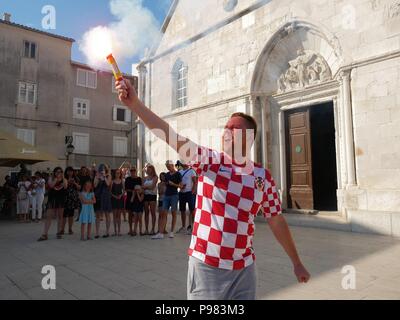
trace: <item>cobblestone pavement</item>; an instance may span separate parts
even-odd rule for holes
[[[191,237],[184,235],[178,235],[173,239],[155,241],[147,237],[128,238],[125,224],[123,237],[81,242],[78,235],[79,225],[74,226],[76,234],[57,241],[53,233],[49,241],[40,243],[36,242],[42,231],[43,224],[20,224],[13,222],[0,222],[0,299],[186,299],[187,248]],[[293,234],[304,262],[312,274],[312,279],[308,285],[300,285],[296,283],[289,260],[274,239],[266,224],[258,221],[254,247],[257,254],[258,284],[258,299],[400,299],[400,241],[395,238],[298,227],[292,227]],[[41,288],[42,277],[41,270],[44,265],[53,265],[56,269],[56,290],[46,291]],[[342,289],[342,268],[348,265],[354,266],[356,271],[356,290],[346,290]]]

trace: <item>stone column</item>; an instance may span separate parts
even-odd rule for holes
[[[346,156],[347,178],[347,187],[351,187],[356,186],[355,158],[354,145],[353,119],[352,114],[351,86],[351,70],[346,70],[341,73],[341,86],[342,100],[344,120],[344,129]]]
[[[285,129],[285,122],[284,111],[279,110],[278,116],[279,146],[279,153],[280,179],[281,200],[282,202],[283,208],[287,208],[287,192],[290,192],[287,189],[287,183],[286,160],[286,152]]]
[[[257,97],[253,97],[253,96],[250,98],[246,98],[246,105],[248,105],[249,106],[245,109],[249,110],[249,114],[256,119],[257,123],[258,121],[256,118],[256,105]],[[253,162],[257,162],[257,150],[259,147],[259,145],[257,141],[257,137],[255,137],[255,139],[252,150],[251,151],[251,159]]]
[[[262,100],[259,101],[261,109],[261,145],[262,151],[261,149],[262,161],[263,167],[266,168],[268,167],[268,148],[266,132],[267,126],[266,128],[266,123],[267,119],[266,118],[267,114],[268,100],[265,98],[258,98],[264,100],[260,101]]]
[[[138,141],[137,142],[138,146],[137,148],[138,152],[137,157],[137,171],[140,175],[144,167],[145,161],[145,128],[143,122],[138,118],[137,127],[137,137]],[[138,68],[139,74],[139,78],[138,97],[142,102],[146,103],[146,91],[147,71],[147,67],[143,64],[139,64]]]

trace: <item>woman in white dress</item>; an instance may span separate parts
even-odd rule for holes
[[[31,183],[29,181],[25,175],[21,177],[21,179],[18,184],[17,195],[17,210],[18,220],[21,222],[28,222],[29,207],[30,203],[29,196],[29,191]]]

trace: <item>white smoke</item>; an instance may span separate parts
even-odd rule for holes
[[[143,0],[110,0],[109,4],[111,14],[116,18],[116,22],[111,23],[106,26],[99,26],[91,29],[84,34],[79,44],[79,48],[84,54],[88,64],[97,66],[105,63],[105,57],[101,59],[98,57],[112,52],[104,53],[102,51],[104,47],[111,47],[113,53],[118,60],[121,61],[137,56],[142,56],[146,48],[151,48],[158,40],[160,36],[160,24],[150,10],[143,6]],[[112,42],[110,45],[99,44],[99,32],[104,34],[103,38],[105,43],[110,37]]]

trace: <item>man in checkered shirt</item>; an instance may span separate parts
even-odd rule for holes
[[[165,141],[178,152],[181,158],[192,160],[191,164],[199,176],[196,212],[192,238],[189,251],[188,290],[188,300],[252,300],[256,298],[256,280],[255,257],[252,241],[254,233],[254,219],[261,208],[273,233],[292,261],[295,275],[300,283],[307,283],[310,276],[300,259],[286,221],[282,215],[281,205],[275,184],[268,170],[250,161],[248,156],[258,128],[256,122],[252,117],[241,113],[233,114],[225,128],[222,141],[223,153],[197,146],[186,138],[177,135],[169,125],[150,110],[139,100],[133,87],[127,82],[123,84],[117,81],[116,85],[120,100],[136,114],[154,134]]]

